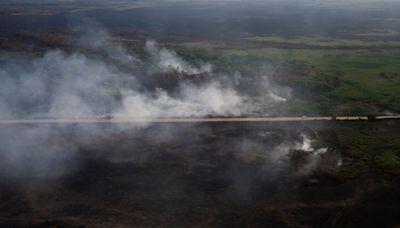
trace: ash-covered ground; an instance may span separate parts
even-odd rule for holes
[[[345,134],[342,128],[350,127],[369,132],[391,134],[395,135],[399,128],[398,122],[363,123],[355,123],[260,123],[154,124],[146,126],[80,125],[1,126],[2,147],[7,147],[10,152],[1,154],[0,205],[0,227],[256,227],[391,227],[398,224],[399,183],[396,174],[381,172],[364,163],[358,167],[362,172],[355,175],[343,167],[359,163],[356,158],[349,155],[342,139]]]

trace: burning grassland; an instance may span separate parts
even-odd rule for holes
[[[236,116],[252,114],[256,112],[265,114],[276,112],[273,107],[283,103],[291,96],[289,88],[279,86],[270,82],[268,75],[257,76],[252,80],[239,74],[229,75],[222,72],[215,72],[210,64],[193,65],[184,60],[173,51],[159,46],[156,42],[148,40],[143,50],[145,56],[140,58],[120,44],[115,42],[110,34],[99,25],[94,22],[88,21],[86,26],[76,28],[83,31],[77,45],[84,51],[80,52],[67,53],[57,50],[48,51],[42,56],[31,58],[8,56],[3,56],[0,62],[1,69],[0,118],[25,118],[48,117],[58,118],[73,117],[86,117],[106,115],[124,117],[179,117],[217,115],[232,115]],[[259,102],[260,97],[269,101],[267,107]]]

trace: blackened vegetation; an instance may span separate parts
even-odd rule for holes
[[[139,131],[135,130],[114,131],[110,125],[99,126],[104,133],[100,136],[79,141],[78,168],[58,179],[47,180],[32,178],[20,181],[2,175],[0,193],[0,227],[82,227],[86,226],[107,227],[114,226],[169,227],[289,227],[389,227],[398,223],[399,201],[398,192],[400,188],[398,177],[374,165],[372,157],[381,150],[373,147],[374,141],[367,137],[380,133],[376,145],[383,139],[393,148],[395,135],[400,131],[397,122],[363,122],[348,124],[333,122],[322,127],[317,123],[311,123],[306,126],[283,123],[259,124],[183,124],[179,125],[157,124]],[[311,172],[300,175],[310,161],[307,151],[295,150],[277,160],[273,159],[279,146],[302,140],[302,135],[314,135],[314,148],[329,148],[328,152],[320,156],[320,161]],[[357,139],[346,137],[351,129],[357,129],[361,134]],[[359,149],[361,154],[349,157],[342,149],[352,150]],[[74,126],[69,126],[73,141]],[[359,171],[354,176],[352,170]]]
[[[156,88],[165,90],[171,92],[175,90],[183,83],[201,85],[211,81],[209,73],[190,74],[183,72],[178,72],[177,70],[171,69],[170,71],[157,73],[149,77],[140,79],[144,81],[143,86],[144,87]]]

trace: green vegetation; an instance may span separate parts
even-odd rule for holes
[[[337,168],[336,173],[336,177],[342,179],[351,179],[357,177],[361,172],[355,165],[345,164],[347,165],[343,165]]]
[[[380,168],[383,169],[387,170],[396,169],[400,168],[400,157],[393,151],[385,151],[385,152],[376,156],[374,160],[375,165]]]
[[[230,72],[240,71],[247,72],[257,72],[267,69],[274,81],[290,87],[294,90],[295,99],[289,100],[282,111],[292,114],[360,115],[374,115],[386,110],[400,112],[400,57],[400,50],[375,50],[361,49],[353,50],[331,49],[295,49],[264,47],[260,48],[241,48],[233,46],[229,47],[221,45],[200,43],[187,43],[175,47],[179,53],[194,63],[205,61],[211,62],[218,70]],[[309,42],[317,38],[309,38]],[[368,41],[356,41],[361,43]]]
[[[346,169],[359,169],[371,165],[380,169],[389,170],[400,169],[400,140],[398,137],[398,127],[384,124],[377,127],[370,127],[372,123],[360,123],[348,124],[345,126],[337,126],[335,132],[342,149],[343,154],[355,160],[351,164],[346,164],[353,167],[351,168],[346,166],[345,171],[338,171],[339,173],[344,172],[346,173],[352,171]]]
[[[399,30],[387,29],[374,29],[374,30],[363,32],[355,35],[362,37],[395,37],[400,35],[400,31]]]
[[[338,138],[343,148],[348,148],[349,150],[356,149],[361,157],[363,155],[359,153],[364,153],[372,155],[378,154],[388,149],[390,147],[386,147],[396,138],[391,134],[385,134],[377,132],[360,131],[360,127],[354,126],[354,128],[348,127],[350,128],[345,128],[337,130]]]
[[[247,40],[255,42],[264,42],[279,43],[288,44],[305,45],[327,47],[379,47],[386,46],[384,47],[393,46],[400,46],[400,41],[391,40],[387,41],[383,40],[365,40],[347,39],[343,39],[327,37],[320,36],[302,37],[292,37],[270,36],[257,36],[253,37],[247,38]]]

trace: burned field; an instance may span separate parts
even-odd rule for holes
[[[118,225],[124,227],[295,227],[388,227],[398,224],[399,182],[395,166],[389,169],[380,167],[374,162],[374,152],[362,149],[359,155],[350,152],[355,141],[362,145],[362,140],[344,139],[351,129],[357,129],[363,137],[374,137],[375,143],[386,140],[386,145],[394,145],[400,128],[398,122],[384,122],[324,123],[316,122],[306,123],[225,123],[191,124],[156,124],[138,127],[105,125],[23,126],[2,127],[1,132],[6,130],[13,134],[22,131],[20,140],[31,140],[38,143],[30,145],[26,152],[10,158],[3,154],[1,169],[0,208],[0,226],[5,227],[108,227]],[[45,139],[39,139],[30,131],[39,129],[48,133]],[[42,147],[57,155],[42,154]],[[369,147],[377,153],[382,149],[374,149],[371,141]],[[24,166],[23,162],[29,163],[30,167]]]

